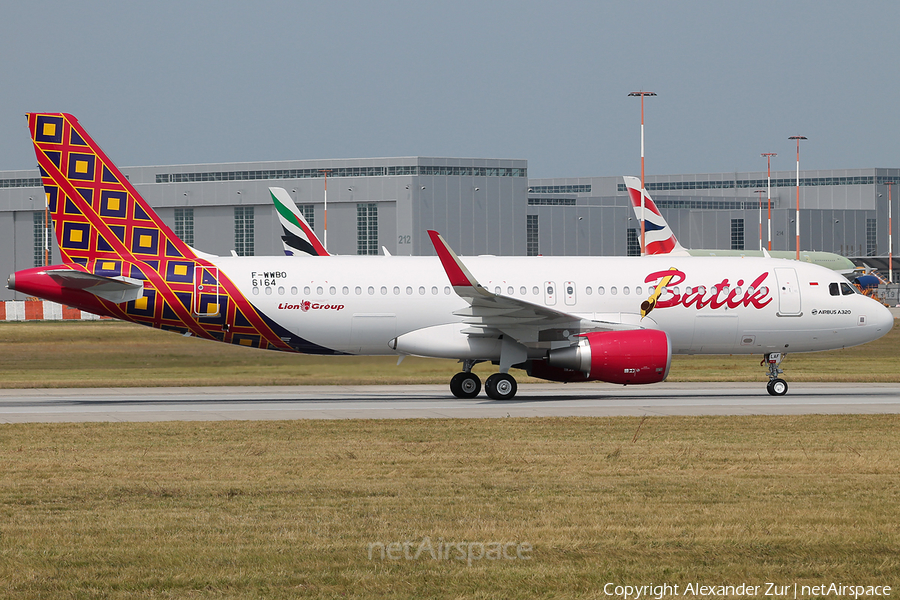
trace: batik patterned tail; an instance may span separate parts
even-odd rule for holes
[[[66,268],[109,278],[121,278],[143,282],[143,295],[136,300],[121,303],[99,298],[104,314],[158,328],[176,331],[235,344],[283,350],[292,349],[226,276],[208,260],[200,257],[171,231],[72,115],[61,113],[30,113],[28,121],[59,246]]]
[[[61,253],[65,262],[84,264],[103,259],[134,259],[146,262],[194,258],[194,253],[166,226],[118,169],[88,135],[72,115],[62,113],[50,114],[28,114],[28,120]]]

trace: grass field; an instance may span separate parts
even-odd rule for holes
[[[348,357],[308,356],[256,350],[190,338],[122,322],[48,322],[0,323],[0,387],[98,387],[121,386],[246,385],[279,385],[445,383],[460,369],[455,361],[407,357],[399,367],[394,357]],[[900,326],[886,336],[867,345],[831,352],[789,355],[783,364],[788,382],[826,381],[900,382]],[[668,381],[765,381],[765,370],[758,364],[762,356],[675,356]],[[484,378],[497,368],[482,364],[474,370]],[[523,371],[514,371],[518,381],[529,382]]]
[[[0,428],[0,597],[9,598],[600,598],[606,583],[738,585],[742,583],[900,585],[900,416],[749,417],[339,421],[6,425]],[[447,558],[404,559],[400,550],[381,558],[377,544],[412,542],[411,555],[428,540],[435,549],[441,543],[465,544],[467,559],[478,555],[478,546],[499,543],[531,547],[522,558],[458,560],[455,549]]]

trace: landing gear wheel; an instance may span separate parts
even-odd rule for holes
[[[467,399],[475,398],[480,393],[482,385],[478,376],[470,372],[460,372],[453,376],[450,382],[450,389],[453,395],[458,398]]]
[[[767,390],[770,395],[777,396],[782,396],[786,394],[788,390],[788,384],[783,379],[777,378],[770,381],[767,385]]]
[[[514,378],[507,373],[496,373],[488,377],[485,383],[485,392],[491,399],[498,400],[508,400],[513,398],[517,391],[517,384]]]

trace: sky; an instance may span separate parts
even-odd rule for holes
[[[381,0],[278,1],[237,2],[232,0],[131,2],[34,0],[4,3],[0,31],[0,170],[37,169],[24,114],[30,111],[72,112],[117,165],[132,166],[308,159],[420,156],[528,159],[529,177],[580,177],[640,174],[640,101],[627,93],[646,89],[659,95],[645,101],[646,174],[663,174],[765,171],[763,152],[776,152],[772,170],[793,171],[796,157],[791,135],[807,136],[801,147],[801,169],[900,167],[900,81],[898,77],[900,1],[827,2],[804,0],[704,1],[476,1],[432,2]]]

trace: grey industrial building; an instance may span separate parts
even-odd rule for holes
[[[280,227],[267,189],[269,185],[287,188],[320,237],[324,237],[324,204],[327,173],[328,213],[328,250],[338,254],[375,254],[385,248],[394,255],[425,255],[434,253],[425,230],[438,229],[458,253],[508,255],[633,255],[639,253],[637,224],[621,176],[528,180],[526,160],[403,157],[389,158],[314,160],[121,168],[137,190],[186,243],[212,254],[281,255]],[[800,172],[801,244],[803,250],[822,250],[873,261],[888,254],[888,181],[900,181],[900,169],[850,169]],[[759,243],[760,195],[762,199],[763,237],[766,233],[765,189],[766,172],[647,176],[647,188],[684,247],[757,250]],[[36,171],[0,171],[0,274],[45,264],[44,194]],[[795,171],[780,171],[772,174],[772,249],[794,250]],[[2,287],[0,300],[23,299]],[[50,263],[60,262],[58,251],[51,250]]]

